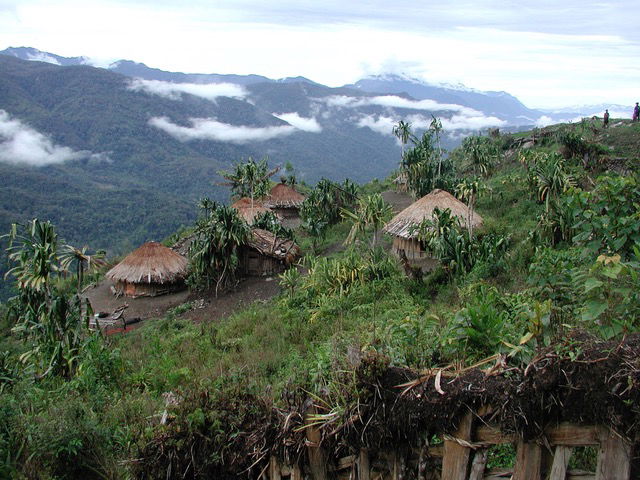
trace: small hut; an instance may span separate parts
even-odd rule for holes
[[[446,191],[440,189],[436,189],[427,195],[421,198],[399,213],[394,217],[383,227],[383,231],[394,236],[392,250],[397,256],[403,249],[408,259],[422,259],[428,256],[412,232],[413,228],[418,226],[424,219],[432,219],[436,208],[442,210],[449,209],[452,215],[458,218],[464,227],[468,229],[469,209],[465,204]],[[471,222],[474,228],[481,226],[483,222],[482,216],[474,212]]]
[[[116,294],[123,294],[130,297],[149,296],[155,296],[179,290],[184,288],[184,281],[187,274],[188,260],[183,256],[156,242],[147,242],[124,258],[121,262],[107,272],[106,276],[115,283]]]
[[[268,231],[261,229],[252,229],[248,242],[240,248],[240,271],[243,275],[254,276],[262,276],[273,275],[284,271],[287,267],[295,262],[301,253],[300,249],[293,241],[276,237],[276,235]]]
[[[272,188],[269,195],[264,202],[264,206],[271,209],[277,214],[285,220],[294,221],[299,220],[299,210],[305,198],[305,196],[296,191],[294,188],[284,183],[279,183]]]
[[[252,225],[256,217],[260,214],[271,211],[263,205],[260,201],[254,199],[252,203],[251,198],[243,197],[232,204],[231,206],[237,210],[240,217],[244,219],[248,223],[246,224]]]

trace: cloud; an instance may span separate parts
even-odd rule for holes
[[[296,111],[291,113],[282,113],[278,114],[274,113],[273,115],[278,118],[285,121],[294,127],[300,130],[313,133],[318,133],[322,131],[322,127],[321,126],[314,117],[308,118],[302,117]]]
[[[393,135],[392,130],[394,125],[398,123],[394,118],[381,116],[376,117],[372,115],[367,115],[360,118],[357,123],[357,126],[363,128],[369,128],[374,131],[384,135]]]
[[[228,83],[212,83],[204,84],[182,83],[174,83],[156,80],[146,80],[137,78],[130,81],[128,88],[134,91],[142,91],[174,100],[181,100],[181,94],[185,93],[189,94],[213,101],[219,97],[230,97],[242,99],[247,96],[247,92],[242,86]]]
[[[95,154],[89,151],[76,151],[68,147],[57,145],[48,137],[16,119],[12,119],[6,111],[0,109],[0,161],[8,163],[23,164],[34,166],[43,166],[51,164],[57,164],[67,161],[86,159],[108,161],[108,155],[103,153]]]
[[[199,140],[213,140],[223,142],[242,144],[254,141],[264,141],[294,133],[296,128],[289,125],[282,126],[260,127],[235,126],[219,122],[214,119],[204,118],[198,118],[190,119],[192,126],[188,127],[183,126],[172,123],[167,117],[155,117],[149,120],[149,124],[164,131],[170,135],[181,141]]]
[[[453,115],[449,118],[443,117],[439,118],[442,124],[445,133],[460,130],[480,130],[485,128],[505,126],[508,122],[492,116],[486,116],[476,111],[476,114],[467,116],[463,115]],[[355,125],[362,128],[368,128],[384,135],[393,135],[392,130],[401,118],[396,118],[385,116],[366,115],[359,118]],[[403,119],[411,124],[413,129],[426,130],[430,125],[433,118],[420,115],[410,115]]]
[[[38,52],[40,53],[30,53],[27,55],[27,59],[31,61],[37,61],[49,63],[57,65],[61,65],[59,61],[53,57],[43,52]]]
[[[552,124],[557,123],[557,121],[555,121],[550,117],[545,115],[541,115],[535,122],[536,127],[545,127]]]
[[[386,96],[362,97],[336,96],[327,97],[322,100],[329,106],[334,107],[354,108],[374,105],[386,107],[417,110],[440,111],[454,111],[468,115],[482,115],[478,111],[471,108],[455,104],[444,104],[430,99],[420,100],[409,99],[393,95],[384,95]]]

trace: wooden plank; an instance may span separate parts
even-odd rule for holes
[[[545,434],[551,445],[580,446],[596,445],[600,444],[600,429],[595,426],[580,426],[568,423],[561,423],[559,425],[545,429]]]
[[[481,480],[483,479],[487,461],[488,459],[488,449],[483,448],[476,451],[472,462],[469,480]]]
[[[595,480],[595,475],[593,472],[589,472],[578,470],[568,470],[566,480]]]
[[[476,428],[474,442],[480,443],[493,444],[513,443],[516,440],[515,435],[503,434],[498,427],[490,425],[481,425]]]
[[[444,454],[442,468],[441,480],[466,480],[469,469],[469,462],[471,449],[467,448],[452,440],[445,440],[444,445]],[[469,412],[463,416],[457,429],[454,433],[453,437],[466,441],[471,441],[471,437],[473,422],[473,414]]]
[[[560,445],[556,446],[553,458],[553,462],[551,468],[549,476],[549,480],[566,480],[567,472],[568,465],[570,457],[572,453],[572,448],[566,446]]]
[[[542,460],[542,450],[540,446],[534,443],[519,440],[516,453],[516,461],[512,480],[540,480],[542,474],[541,470]]]
[[[357,463],[358,469],[358,480],[370,480],[370,470],[369,457],[367,449],[361,448],[359,454]]]
[[[610,430],[601,443],[598,459],[596,473],[596,480],[628,480],[630,477],[631,461],[631,445],[614,432]]]
[[[291,473],[290,480],[303,480],[303,477],[301,468],[296,464],[294,464],[291,468]]]
[[[344,457],[338,460],[337,465],[335,470],[342,470],[350,468],[354,465],[356,460],[356,456],[354,455],[349,455],[351,456]]]
[[[307,453],[309,461],[309,469],[312,480],[327,480],[328,478],[325,455],[320,445],[321,439],[321,432],[317,427],[311,426],[306,429],[307,449]],[[312,407],[307,410],[307,414],[305,416],[305,423],[309,423],[308,415],[317,413],[315,407]]]
[[[269,468],[269,480],[281,480],[281,476],[280,467],[276,458],[276,457],[272,456],[270,457]]]

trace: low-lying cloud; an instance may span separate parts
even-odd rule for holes
[[[475,115],[453,115],[449,118],[445,117],[440,117],[443,129],[446,132],[461,130],[480,130],[486,128],[505,126],[507,122],[496,117],[490,116],[486,116],[476,110]],[[403,118],[396,118],[388,116],[364,115],[357,120],[356,125],[361,128],[365,127],[382,134],[392,136],[393,127]],[[411,115],[403,119],[411,124],[413,129],[426,130],[430,125],[433,118],[420,115]]]
[[[363,97],[335,96],[325,97],[323,101],[330,107],[354,108],[373,105],[387,107],[417,110],[438,111],[453,111],[470,116],[481,115],[477,110],[457,104],[444,104],[430,99],[418,100],[409,99],[393,95],[387,95],[383,96]]]
[[[307,132],[314,133],[318,133],[322,131],[322,127],[321,126],[314,117],[308,118],[300,116],[297,112],[292,112],[290,113],[282,113],[278,114],[274,113],[273,115],[278,118],[285,121],[294,127],[300,130]]]
[[[27,56],[27,60],[32,61],[37,61],[49,63],[57,65],[61,65],[59,61],[55,58],[43,52],[38,52],[40,53],[28,53]]]
[[[203,118],[198,118],[190,119],[191,125],[190,127],[183,126],[173,123],[166,117],[155,117],[149,120],[149,124],[167,133],[180,141],[201,140],[213,140],[223,142],[242,144],[254,141],[264,141],[294,133],[297,129],[290,125],[263,127],[258,127],[236,126],[219,122],[215,119]]]
[[[209,83],[205,84],[183,83],[177,83],[155,80],[148,80],[137,78],[129,82],[128,89],[135,91],[141,91],[174,100],[180,100],[183,93],[189,94],[209,100],[214,101],[219,97],[229,97],[241,99],[246,97],[248,93],[242,86],[229,83]]]
[[[15,164],[24,164],[38,167],[53,164],[58,164],[68,161],[85,159],[108,160],[108,154],[94,154],[89,151],[76,151],[68,147],[57,145],[48,137],[17,119],[13,118],[5,111],[0,109],[0,161]]]

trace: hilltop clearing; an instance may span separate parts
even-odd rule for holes
[[[637,174],[640,125],[613,119],[607,131],[596,121],[554,126],[515,135],[469,138],[445,160],[437,152],[435,137],[408,140],[402,165],[409,190],[449,189],[484,220],[472,231],[444,209],[415,228],[419,245],[439,266],[416,279],[407,277],[396,258],[387,253],[391,237],[375,248],[376,213],[387,211],[375,194],[389,189],[389,180],[357,187],[357,199],[326,195],[325,182],[309,193],[304,211],[334,206],[336,197],[345,202],[343,217],[332,208],[333,224],[316,237],[298,231],[295,235],[305,255],[306,275],[287,274],[267,284],[282,291],[274,297],[240,308],[212,302],[202,310],[196,302],[186,303],[120,337],[78,337],[87,342],[60,353],[69,363],[52,362],[61,373],[46,372],[49,359],[34,351],[27,363],[19,363],[16,355],[32,350],[34,343],[7,337],[0,397],[3,407],[0,451],[7,459],[7,473],[43,472],[52,477],[81,478],[97,471],[107,477],[157,478],[168,473],[178,478],[257,478],[270,467],[270,456],[287,465],[297,465],[310,478],[318,465],[307,454],[310,444],[320,439],[327,469],[340,468],[337,461],[367,451],[375,470],[385,472],[388,453],[393,451],[407,478],[419,478],[421,457],[435,473],[445,468],[441,453],[459,440],[481,450],[488,446],[456,434],[462,415],[491,405],[477,416],[487,423],[483,438],[500,436],[500,448],[489,451],[490,467],[512,471],[525,443],[532,449],[545,446],[545,434],[564,422],[603,425],[627,446],[631,462],[637,462],[639,372],[637,356],[640,321],[640,224],[637,220],[640,191]],[[592,441],[574,452],[569,468],[595,472],[598,442]],[[212,217],[201,217],[196,228],[205,228]],[[331,248],[347,239],[354,240],[342,249]]]

